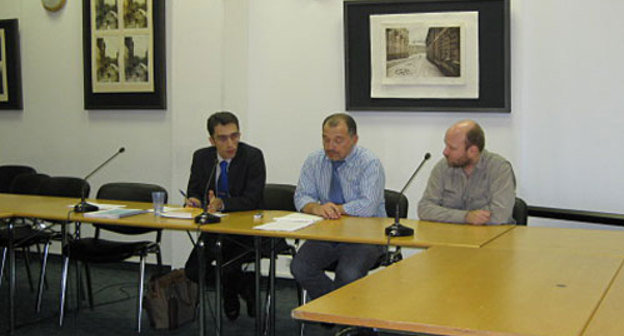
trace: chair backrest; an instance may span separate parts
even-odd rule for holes
[[[399,192],[387,189],[385,189],[384,192],[385,202],[385,206],[387,217],[395,218],[396,205],[399,201],[400,209],[400,218],[407,218],[408,210],[409,203],[407,197],[403,194],[401,196]]]
[[[515,200],[514,208],[513,209],[512,216],[516,222],[516,225],[527,225],[528,221],[528,207],[525,201],[520,198],[516,197]]]
[[[31,195],[35,195],[39,194],[41,185],[48,179],[50,178],[48,174],[35,173],[30,174],[21,174],[16,177],[13,181],[10,192],[14,194]]]
[[[160,191],[165,192],[165,198],[164,202],[167,203],[168,199],[168,193],[163,187],[154,184],[118,182],[104,184],[100,187],[97,194],[97,199],[106,200],[128,201],[147,202],[152,202],[152,192]],[[124,226],[108,225],[102,225],[94,224],[95,228],[111,231],[122,234],[129,234],[134,235],[141,234],[153,231],[162,231],[159,229],[145,228]]]
[[[296,211],[294,203],[294,195],[296,187],[295,185],[285,184],[266,184],[264,191],[264,210],[273,210]]]
[[[83,186],[85,197],[88,197],[90,190],[90,185],[84,179],[75,177],[50,177],[43,181],[40,187],[39,194],[46,196],[69,197],[81,197]]]
[[[4,165],[0,167],[0,193],[9,193],[11,189],[12,182],[18,175],[25,174],[31,174],[36,173],[35,169],[29,166],[17,165]]]

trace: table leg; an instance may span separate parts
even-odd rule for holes
[[[223,263],[222,250],[222,243],[223,235],[219,234],[216,241],[215,248],[215,259],[216,263],[215,268],[215,299],[216,331],[216,336],[222,336],[222,314],[223,301],[222,298],[222,267]]]
[[[270,257],[269,286],[271,301],[270,309],[269,313],[270,317],[269,322],[269,335],[274,336],[275,334],[275,320],[276,310],[275,283],[276,263],[275,238],[270,238]]]
[[[204,240],[200,238],[197,243],[198,263],[198,279],[199,301],[199,336],[205,336],[205,301],[206,303],[205,295],[205,256],[204,252],[205,246]]]
[[[8,243],[9,265],[9,334],[13,335],[15,328],[15,275],[16,271],[15,264],[15,253],[13,243],[14,245],[14,222],[11,218],[8,225]]]
[[[263,314],[261,298],[260,289],[261,267],[261,237],[257,236],[254,236],[255,258],[255,294],[255,305],[256,317],[255,321],[256,333],[257,336],[262,336],[262,328]]]

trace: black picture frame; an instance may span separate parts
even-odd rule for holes
[[[346,110],[351,111],[417,111],[450,112],[511,112],[510,61],[510,13],[509,0],[403,0],[377,1],[344,1],[345,74]],[[479,39],[479,97],[475,99],[421,98],[371,98],[371,47],[369,35],[370,15],[377,14],[392,14],[446,12],[455,12],[458,11],[478,11]]]
[[[7,98],[0,101],[0,109],[5,110],[23,110],[23,104],[22,87],[21,78],[19,28],[18,19],[10,19],[6,20],[0,20],[0,27],[4,32],[4,58],[0,62],[4,66],[0,67],[0,82],[3,80],[1,73],[5,68],[6,72],[6,87],[3,81],[1,82],[2,87],[0,90],[4,95],[6,89]],[[0,57],[2,57],[2,52],[0,49]],[[0,48],[3,46],[0,43]]]
[[[85,110],[108,109],[166,109],[166,61],[165,26],[165,0],[146,0],[152,4],[152,14],[153,64],[153,82],[154,88],[152,92],[94,92],[92,78],[92,40],[94,36],[91,21],[91,7],[95,0],[83,0],[83,54],[84,76],[84,106]],[[122,0],[118,0],[118,4],[122,4]]]

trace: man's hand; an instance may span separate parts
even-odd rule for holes
[[[201,207],[201,202],[199,199],[192,197],[191,198],[187,198],[185,203],[185,207],[192,207],[196,208]]]
[[[326,219],[339,219],[344,212],[342,206],[331,202],[329,202],[324,204],[312,203],[307,204],[303,209],[303,212],[320,216]]]
[[[214,192],[211,190],[209,190],[209,201],[208,210],[212,212],[215,212],[223,210],[224,206],[223,200],[215,196]]]
[[[484,210],[473,210],[468,212],[465,218],[466,222],[470,224],[477,225],[483,225],[490,221],[491,213],[490,211]]]

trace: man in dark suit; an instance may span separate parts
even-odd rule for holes
[[[208,202],[208,211],[228,212],[260,209],[263,205],[263,194],[266,178],[266,170],[262,151],[240,141],[240,133],[238,120],[235,115],[229,112],[216,112],[208,118],[207,125],[211,147],[199,149],[194,153],[188,185],[186,206],[201,207],[204,202]],[[248,315],[255,316],[254,278],[252,273],[244,274],[241,269],[241,262],[239,258],[223,269],[224,310],[229,320],[234,320],[238,317],[240,308],[239,295],[246,301]],[[253,247],[253,238],[245,236],[229,235],[222,238],[222,252],[224,264],[248,251],[244,246]],[[206,277],[209,281],[214,278],[212,263],[215,258],[215,250],[216,234],[202,233],[200,237],[205,243],[205,252],[207,267]],[[198,281],[198,262],[197,249],[194,248],[186,263],[185,268],[187,277],[196,282]],[[208,181],[214,168],[214,180]]]

